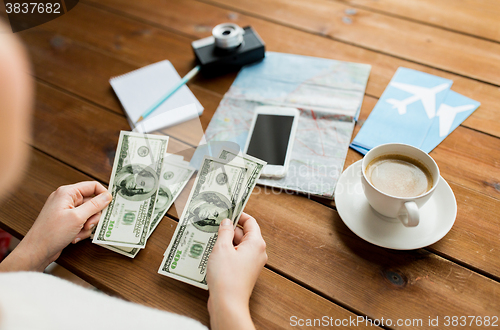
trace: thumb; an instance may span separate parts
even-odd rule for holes
[[[90,218],[91,216],[104,209],[108,205],[112,198],[112,196],[107,190],[99,195],[94,197],[76,208],[75,210],[81,218],[86,219]]]
[[[224,219],[221,223],[219,227],[218,233],[218,237],[215,245],[220,247],[221,248],[226,248],[233,247],[234,230],[230,219]]]

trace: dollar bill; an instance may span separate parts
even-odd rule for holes
[[[240,192],[244,183],[246,172],[246,167],[229,164],[225,161],[205,156],[187,203],[180,218],[173,237],[165,254],[158,273],[207,289],[205,278],[208,258],[217,238],[218,228],[224,218],[234,219]]]
[[[179,195],[189,181],[195,169],[189,166],[189,163],[182,160],[178,160],[170,155],[168,155],[164,162],[164,165],[160,180],[159,190],[151,223],[148,235],[148,239]],[[131,248],[108,245],[100,245],[103,247],[134,259],[141,249],[139,248]]]
[[[189,162],[180,162],[167,160],[165,163],[160,179],[160,183],[158,195],[152,221],[151,222],[148,237],[150,236],[184,188],[189,181],[195,171],[195,169],[189,166]]]
[[[223,148],[220,153],[219,158],[234,163],[235,161],[239,164],[243,164],[247,170],[246,175],[244,189],[240,196],[236,213],[236,217],[233,224],[236,227],[242,212],[247,203],[252,192],[258,180],[263,169],[267,162],[252,156],[232,151],[228,149]]]
[[[121,131],[110,181],[108,189],[113,197],[111,203],[103,211],[95,232],[93,243],[101,245],[112,245],[116,247],[139,248],[144,248],[148,235],[158,193],[161,175],[168,142],[168,136],[143,134]]]
[[[235,226],[265,163],[253,157],[232,152],[228,150],[223,150],[220,156],[225,159],[216,159],[205,157],[183,213],[172,239],[166,251],[158,272],[162,274],[204,289],[208,289],[206,282],[206,268],[209,257],[217,238],[218,228],[223,219],[228,218],[232,220]]]
[[[124,247],[109,245],[103,245],[97,244],[107,249],[126,256],[131,258],[135,258],[135,257],[139,252],[142,249],[138,248],[132,248]]]

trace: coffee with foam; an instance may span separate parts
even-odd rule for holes
[[[391,154],[378,156],[370,162],[366,168],[366,175],[373,186],[382,192],[392,196],[401,197],[413,197],[420,196],[433,188],[433,178],[426,166],[417,160],[403,155]]]

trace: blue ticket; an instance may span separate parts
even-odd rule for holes
[[[399,67],[386,89],[350,146],[362,154],[379,145],[387,143],[403,143],[415,146],[429,152],[433,149],[452,131],[476,109],[480,103],[450,90],[453,81],[407,68]]]

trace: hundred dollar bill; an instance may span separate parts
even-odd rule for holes
[[[151,234],[189,181],[195,169],[189,166],[189,162],[184,161],[182,156],[167,154],[164,164],[160,179],[159,189],[152,220],[147,238],[148,239]],[[110,245],[100,245],[103,247],[134,259],[141,249],[139,248],[133,248],[121,247]]]
[[[147,239],[158,225],[186,185],[196,169],[189,166],[189,162],[184,161],[181,155],[179,160],[175,155],[168,154],[164,161],[163,170],[160,176],[160,186],[158,191],[158,195],[153,213],[153,219],[151,222]],[[100,245],[107,249],[134,259],[141,249],[139,248],[131,248],[109,245]]]
[[[189,162],[182,162],[166,160],[160,179],[160,183],[158,195],[155,208],[148,235],[148,239],[153,232],[186,185],[195,171],[195,169],[189,166]]]
[[[217,238],[216,234],[207,241],[202,240],[202,235],[196,231],[184,235],[192,239],[188,242],[178,235],[181,225],[181,220],[179,224],[168,248],[164,255],[164,259],[158,273],[169,276],[201,288],[207,289],[205,278],[206,270],[206,263]],[[226,216],[224,217],[232,219],[235,227],[245,206],[266,162],[251,156],[223,149],[219,157],[227,164],[239,167],[243,166],[246,170],[243,184],[238,196],[232,217]],[[175,244],[179,240],[186,244]],[[185,231],[189,230],[191,226],[186,226]],[[199,261],[201,253],[203,253],[203,258]],[[218,224],[215,229],[218,231]]]
[[[242,212],[258,180],[263,169],[267,162],[249,155],[235,152],[228,149],[223,148],[220,153],[219,158],[225,160],[229,162],[233,162],[233,164],[236,160],[238,164],[243,164],[247,170],[246,175],[246,182],[244,186],[244,189],[240,195],[236,212],[235,211],[236,216],[233,222],[234,227],[236,227]]]
[[[158,272],[165,275],[201,288],[207,289],[205,278],[208,258],[217,239],[218,227],[224,218],[235,219],[240,195],[244,188],[245,179],[247,170],[243,165],[238,165],[206,156],[203,160],[197,177],[172,239],[166,251]]]
[[[159,189],[159,183],[168,142],[168,136],[143,134],[121,131],[110,181],[108,189],[113,197],[111,203],[103,211],[95,232],[93,243],[101,245],[110,245],[131,248],[144,248],[145,246]]]
[[[131,248],[123,247],[108,245],[103,245],[97,244],[107,249],[118,253],[129,257],[131,258],[135,258],[135,257],[141,249],[139,248]]]

